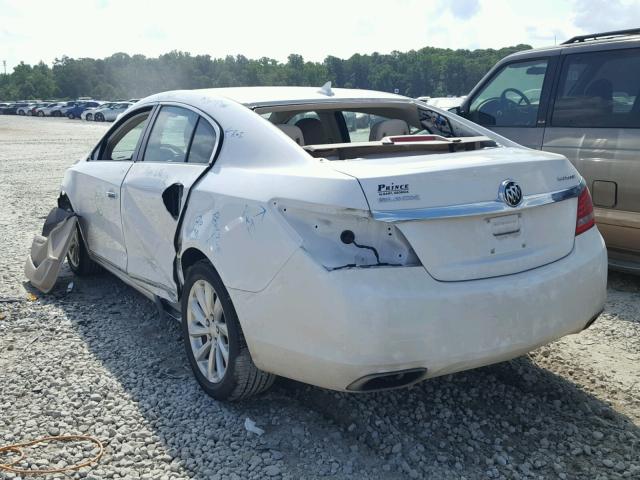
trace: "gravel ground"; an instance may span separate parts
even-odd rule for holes
[[[224,479],[303,478],[376,479],[421,478],[442,479],[511,478],[608,479],[640,477],[640,278],[611,273],[606,312],[592,328],[512,361],[424,382],[408,390],[359,395],[338,394],[280,378],[268,393],[240,404],[217,404],[197,387],[184,354],[177,324],[159,320],[153,304],[110,275],[75,279],[65,265],[55,291],[29,302],[22,266],[32,237],[55,202],[64,169],[83,155],[105,131],[106,125],[67,120],[0,116],[0,169],[3,191],[0,213],[0,279],[0,436],[0,444],[31,440],[44,435],[87,434],[99,437],[107,446],[101,463],[63,478]],[[33,467],[52,467],[95,452],[88,446],[72,444],[63,449],[52,446],[32,450]],[[266,431],[262,437],[244,430],[247,417]]]

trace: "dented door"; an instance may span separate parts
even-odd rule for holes
[[[133,279],[144,282],[148,288],[158,295],[172,301],[177,300],[174,276],[175,236],[180,217],[188,198],[190,189],[208,168],[217,140],[217,131],[210,122],[194,111],[181,106],[163,105],[156,115],[141,161],[136,162],[129,171],[122,186],[122,222],[128,257],[127,272]]]

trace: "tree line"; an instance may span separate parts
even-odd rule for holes
[[[395,51],[389,54],[356,54],[347,59],[328,56],[321,62],[305,61],[301,55],[291,54],[285,63],[269,58],[249,59],[242,55],[213,58],[208,55],[192,55],[186,52],[174,51],[155,58],[117,53],[103,59],[63,57],[55,60],[51,67],[41,62],[34,66],[20,62],[11,74],[0,75],[0,100],[25,99],[76,98],[84,96],[100,99],[119,99],[136,98],[167,90],[236,86],[287,85],[320,86],[330,80],[335,87],[360,88],[394,92],[413,97],[425,95],[434,96],[465,95],[498,60],[514,52],[532,48],[523,44],[500,49],[454,50],[428,47],[406,52]]]

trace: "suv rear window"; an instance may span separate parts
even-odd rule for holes
[[[640,128],[640,85],[637,80],[640,76],[640,49],[619,50],[567,55],[563,65],[552,117],[552,125],[556,127],[568,127],[599,128],[606,127],[629,128]]]

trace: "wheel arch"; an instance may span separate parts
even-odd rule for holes
[[[205,254],[201,249],[191,246],[186,249],[179,257],[176,257],[176,272],[179,280],[178,291],[178,297],[181,298],[183,293],[183,289],[186,279],[188,269],[200,261],[206,261],[214,271],[218,277],[222,278],[219,271],[214,264],[210,257]]]

